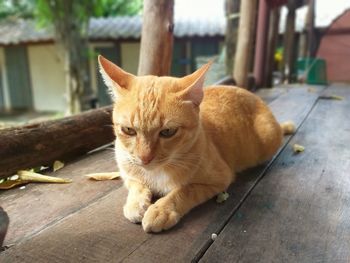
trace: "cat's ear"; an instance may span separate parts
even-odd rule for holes
[[[136,77],[135,76],[131,74],[126,72],[116,65],[102,56],[100,54],[98,57],[100,72],[105,83],[109,90],[111,95],[114,100],[124,94],[129,90],[131,85],[130,86],[131,80]]]
[[[180,85],[185,88],[184,89],[182,93],[182,95],[183,99],[187,101],[191,101],[194,105],[199,106],[202,101],[204,95],[203,88],[206,73],[212,64],[212,60],[206,64],[193,73],[180,79]]]

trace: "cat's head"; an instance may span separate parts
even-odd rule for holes
[[[199,115],[199,106],[203,98],[203,85],[205,74],[210,66],[210,62],[192,74],[182,78],[147,76],[135,76],[123,70],[103,57],[99,56],[100,71],[114,101],[113,121],[116,138],[116,150],[123,155],[123,161],[139,165],[147,169],[151,169],[165,165],[170,165],[183,157],[184,153],[192,146],[196,139],[200,128]]]

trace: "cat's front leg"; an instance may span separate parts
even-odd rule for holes
[[[225,184],[215,185],[195,184],[191,184],[174,190],[164,197],[159,199],[159,200],[148,208],[142,220],[142,225],[145,232],[159,232],[163,230],[166,230],[174,226],[181,218],[183,216],[194,207],[208,200],[217,194],[223,191],[228,187],[229,183]]]
[[[128,195],[127,200],[123,208],[124,216],[132,222],[135,223],[140,223],[146,211],[151,204],[152,194],[149,188],[136,180],[126,179],[124,183],[128,190]]]

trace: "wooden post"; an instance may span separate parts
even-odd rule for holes
[[[161,76],[162,75],[169,75],[171,66],[173,43],[173,32],[174,28],[173,17],[173,10],[174,0],[144,0],[143,24],[142,27],[140,56],[138,71],[138,75],[149,75],[149,74]]]
[[[316,52],[315,43],[315,0],[309,0],[309,3],[307,19],[307,31],[308,29],[307,38],[307,57],[314,57]]]
[[[226,24],[225,42],[226,52],[225,60],[226,68],[226,74],[230,76],[232,76],[233,72],[233,66],[237,43],[238,30],[239,20],[239,16],[240,0],[226,0],[225,2],[226,18],[227,23]]]
[[[259,3],[258,21],[256,33],[255,56],[254,64],[254,68],[255,86],[258,88],[263,85],[264,77],[266,66],[266,57],[267,39],[269,27],[268,26],[269,22],[270,8],[267,3],[267,0],[260,0]]]
[[[278,38],[279,29],[280,13],[280,9],[281,8],[277,7],[272,10],[270,18],[269,32],[268,36],[267,53],[266,72],[265,76],[264,85],[266,87],[272,87],[273,85],[273,74],[274,68],[275,54]]]
[[[284,44],[283,63],[284,67],[283,72],[283,78],[289,83],[293,82],[292,81],[293,76],[292,75],[295,62],[294,46],[295,42],[295,19],[296,13],[295,15],[296,5],[295,0],[288,0],[288,5],[287,3],[288,11],[286,23],[286,27],[284,35]]]
[[[238,35],[238,39],[235,57],[233,73],[234,78],[238,86],[245,88],[247,88],[248,80],[247,78],[250,66],[250,59],[253,52],[253,45],[254,33],[256,18],[256,14],[257,0],[246,0],[241,2],[240,11],[240,17]]]

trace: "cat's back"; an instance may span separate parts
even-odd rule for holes
[[[201,111],[202,117],[211,119],[213,121],[218,123],[218,124],[230,122],[233,120],[241,120],[241,114],[246,115],[254,115],[258,110],[263,110],[264,106],[262,100],[258,97],[252,93],[244,89],[238,87],[232,86],[212,86],[204,89],[204,97],[203,101],[201,105]]]
[[[260,131],[269,130],[273,133],[276,128],[276,145],[280,139],[280,127],[270,111],[263,101],[256,95],[244,89],[232,86],[213,86],[205,89],[204,98],[201,107],[201,119],[203,127],[211,140],[214,142],[222,156],[233,169],[237,171],[256,164],[260,162],[263,156],[261,142]]]

